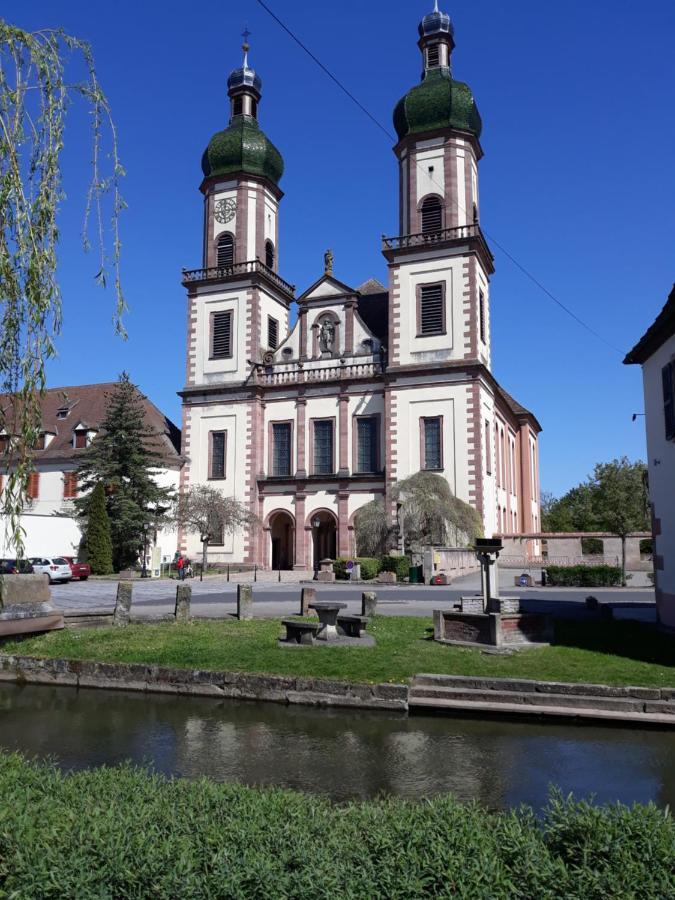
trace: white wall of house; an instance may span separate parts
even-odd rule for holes
[[[675,441],[665,439],[665,429],[662,378],[662,368],[675,358],[675,335],[669,338],[643,365],[643,379],[649,479],[649,492],[653,510],[655,531],[656,593],[660,622],[670,628],[675,628]]]

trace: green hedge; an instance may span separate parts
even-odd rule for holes
[[[653,805],[595,807],[553,794],[540,819],[525,807],[499,815],[443,795],[420,803],[388,798],[339,805],[321,797],[273,788],[257,789],[202,780],[170,780],[130,767],[102,768],[64,775],[51,766],[28,762],[17,755],[0,755],[0,897],[60,900],[65,898],[136,899],[294,898],[300,900],[451,897],[490,900],[513,898],[606,900],[610,898],[675,898],[675,826],[670,815]]]
[[[394,572],[397,577],[397,581],[401,582],[409,576],[409,570],[411,562],[408,556],[400,556],[390,555],[382,557],[381,562],[381,571],[388,572]]]
[[[546,566],[547,582],[552,586],[586,587],[621,586],[621,571],[620,567],[604,565],[591,566],[579,565],[577,566]]]
[[[359,557],[353,557],[349,558],[339,558],[335,560],[333,567],[337,579],[341,580],[345,580],[349,578],[348,571],[346,566],[349,559],[361,565],[361,578],[364,580],[370,580],[376,578],[380,570],[380,562],[377,558]]]

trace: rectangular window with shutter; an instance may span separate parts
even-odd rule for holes
[[[376,416],[356,417],[356,472],[361,473],[379,472],[378,424],[380,419]]]
[[[216,359],[231,358],[233,354],[232,341],[232,326],[233,314],[231,310],[229,311],[221,311],[212,313],[211,318],[211,350],[210,359]]]
[[[675,362],[672,361],[662,368],[662,377],[665,431],[666,440],[670,441],[675,440]]]
[[[77,497],[78,493],[78,478],[76,472],[64,472],[64,486],[63,495],[64,499],[73,499]]]
[[[442,453],[442,417],[430,417],[421,419],[422,459],[422,468],[425,470],[440,470],[443,468]]]
[[[215,480],[224,479],[226,476],[226,443],[227,433],[224,431],[213,431],[209,433],[210,452],[209,479]]]
[[[492,474],[492,455],[490,437],[491,439],[490,423],[486,420],[484,425],[485,439],[485,450],[486,472],[487,476]]]
[[[278,329],[279,325],[278,320],[268,315],[268,348],[275,350],[278,346]]]
[[[272,476],[281,477],[287,477],[291,475],[291,463],[292,447],[291,426],[291,422],[283,422],[279,423],[272,423],[272,449],[271,472]]]
[[[38,499],[39,495],[39,483],[40,477],[39,472],[32,471],[29,477],[27,495],[29,499]]]
[[[439,66],[440,62],[439,61],[439,45],[437,44],[432,46],[428,47],[427,52],[427,67],[431,68]]]
[[[418,286],[418,337],[445,334],[445,283]]]
[[[321,419],[313,421],[313,470],[314,474],[332,474],[334,471],[334,454],[333,441],[334,433],[334,419]]]

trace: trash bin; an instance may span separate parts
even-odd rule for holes
[[[547,586],[547,574],[546,569],[542,569],[541,572],[541,585],[543,586]]]
[[[423,568],[420,564],[419,566],[411,566],[409,569],[409,583],[413,584],[417,584],[422,583],[423,577]]]

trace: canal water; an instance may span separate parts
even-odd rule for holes
[[[311,792],[321,792],[340,800],[386,794],[415,799],[449,791],[463,801],[476,800],[490,809],[508,808],[524,802],[538,808],[545,804],[549,783],[597,802],[634,801],[675,805],[675,731],[665,731],[418,716],[346,710],[325,710],[272,704],[42,686],[0,684],[0,749],[53,759],[66,770],[132,761],[169,775],[241,782],[251,785],[280,785]]]

